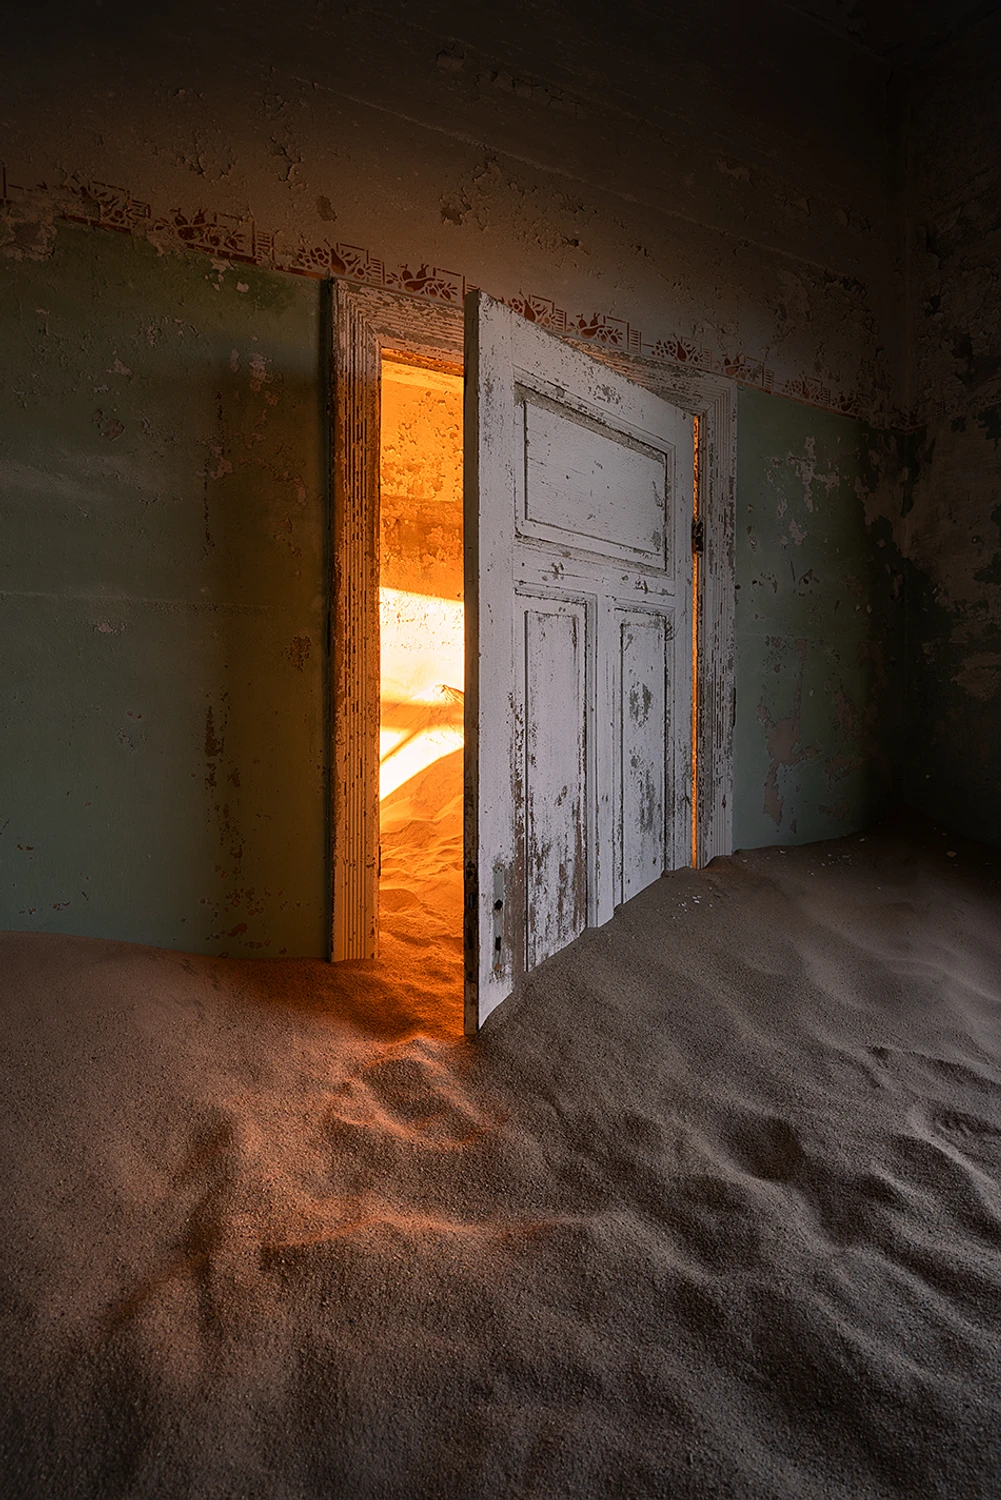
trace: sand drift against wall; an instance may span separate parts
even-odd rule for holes
[[[473,1042],[395,1014],[374,970],[289,961],[217,960],[80,938],[16,934],[2,940],[3,1276],[3,1493],[20,1497],[207,1496],[300,1500],[310,1497],[729,1497],[996,1496],[1001,1462],[1001,932],[997,854],[900,824],[864,839],[743,855],[665,878],[544,967]]]

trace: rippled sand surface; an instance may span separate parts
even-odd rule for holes
[[[540,970],[473,1043],[460,1038],[458,1006],[440,1000],[456,958],[364,965],[215,960],[94,940],[17,935],[0,938],[2,1476],[4,1496],[285,1500],[313,1497],[735,1497],[997,1497],[1001,1482],[1001,855],[901,820],[859,839],[738,856],[664,879]]]

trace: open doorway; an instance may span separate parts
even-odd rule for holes
[[[465,313],[383,288],[334,286],[331,873],[332,959],[376,959],[402,993],[437,1006],[465,972],[465,1028],[473,1032],[527,972],[669,868],[729,852],[732,785],[735,411],[730,381],[702,371],[669,369],[616,351],[577,347],[477,292],[466,297]],[[698,514],[692,514],[695,451],[699,456]],[[463,420],[459,421],[459,369],[466,371]],[[464,832],[457,826],[462,765]],[[466,661],[456,650],[464,624]]]
[[[380,446],[379,589],[380,645],[379,826],[379,925],[381,954],[406,970],[419,970],[424,985],[440,985],[442,1004],[462,1005],[463,829],[463,686],[464,680],[462,375],[426,367],[383,354],[380,375]]]

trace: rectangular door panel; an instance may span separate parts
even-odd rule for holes
[[[524,505],[518,533],[638,563],[665,568],[667,487],[665,454],[586,417],[526,392],[523,403],[524,435]]]
[[[666,837],[670,803],[670,705],[668,695],[669,622],[663,615],[619,613],[619,697],[618,814],[618,883],[617,904],[628,900],[663,873],[669,865]]]
[[[572,941],[586,927],[588,910],[586,744],[587,735],[585,609],[580,605],[524,600],[524,753],[526,913],[526,967],[530,969]]]

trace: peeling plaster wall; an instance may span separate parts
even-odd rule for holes
[[[307,0],[136,8],[108,0],[98,7],[9,6],[4,35],[7,80],[0,109],[0,235],[13,380],[9,493],[16,546],[2,559],[11,619],[13,777],[2,836],[4,921],[235,953],[326,952],[323,390],[318,278],[339,275],[453,303],[480,285],[543,324],[602,345],[723,372],[741,384],[736,841],[752,845],[843,833],[864,824],[891,784],[893,646],[879,649],[859,588],[882,585],[891,442],[905,365],[895,121],[888,65],[780,0],[688,6],[517,0],[502,8],[440,0],[363,6]]]
[[[745,390],[739,404],[737,547],[737,695],[735,749],[735,845],[742,848],[839,836],[880,816],[899,794],[898,749],[903,652],[903,565],[897,541],[899,452],[894,435]]]
[[[957,41],[915,81],[912,94],[913,251],[916,399],[922,425],[908,445],[906,482],[908,581],[908,715],[906,788],[908,800],[958,831],[1001,845],[1001,251],[1001,15],[996,14]]]
[[[327,604],[324,579],[325,476],[318,284],[189,256],[162,257],[140,240],[63,227],[45,261],[0,259],[0,337],[5,363],[0,471],[5,523],[0,565],[2,796],[0,800],[0,927],[87,934],[236,955],[327,953],[324,669]]]
[[[156,236],[164,224],[190,244],[208,241],[320,274],[334,270],[452,298],[469,282],[594,338],[724,367],[754,383],[871,418],[892,408],[891,386],[903,355],[896,217],[895,131],[886,64],[779,0],[710,0],[709,4],[535,0],[476,6],[461,0],[389,0],[363,5],[327,0],[225,0],[146,7],[108,0],[99,6],[63,7],[56,26],[49,5],[11,5],[3,34],[7,78],[0,108],[0,152],[15,209],[42,183],[87,215],[108,214]]]

